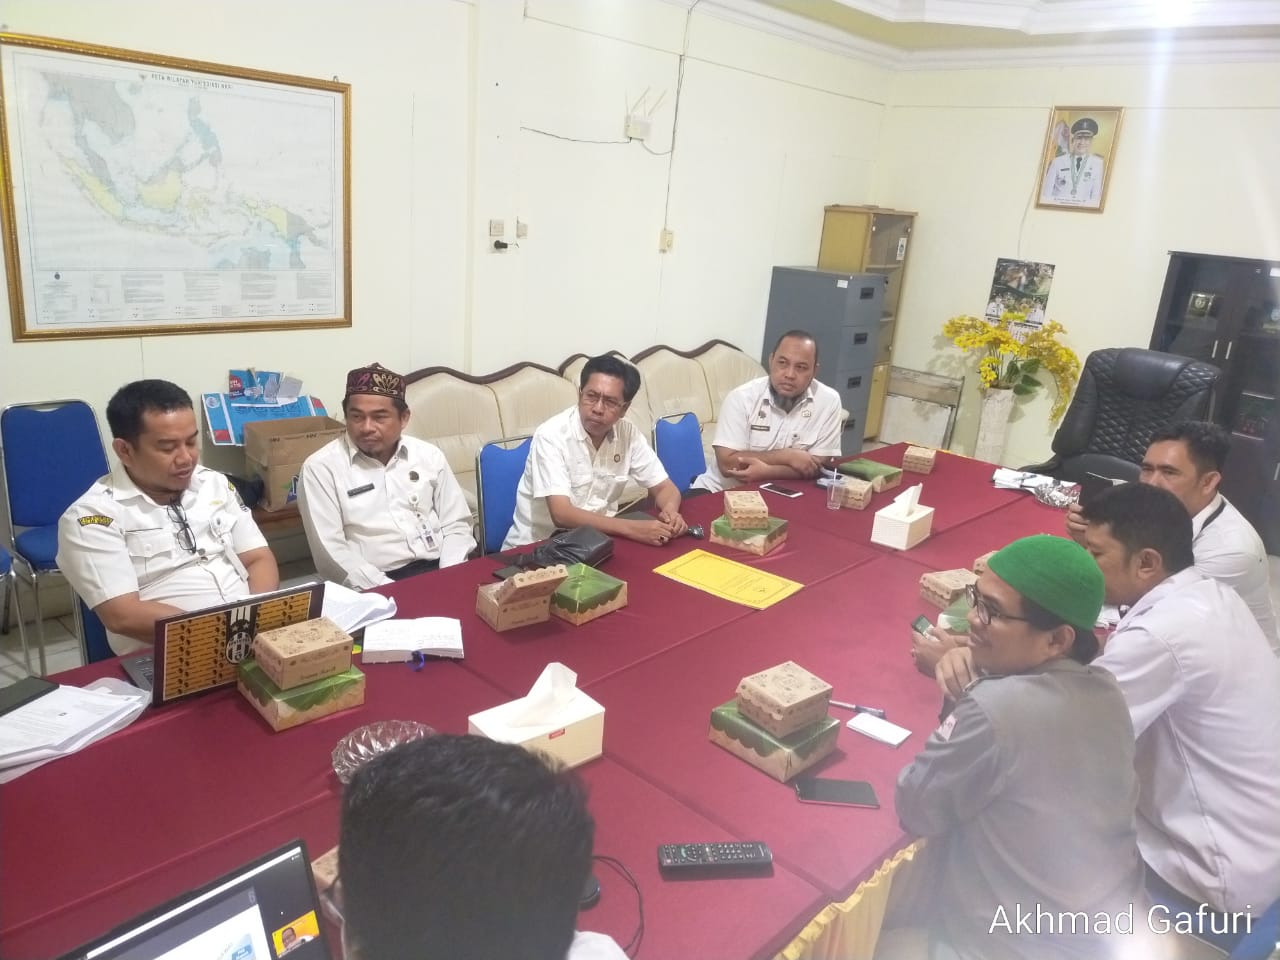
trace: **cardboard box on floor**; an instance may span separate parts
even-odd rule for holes
[[[245,452],[248,469],[264,480],[264,497],[259,506],[268,511],[281,510],[296,500],[296,480],[305,459],[346,430],[343,423],[327,416],[312,416],[244,423]]]

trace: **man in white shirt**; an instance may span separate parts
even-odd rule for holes
[[[496,960],[519,957],[529,960],[625,960],[626,955],[608,935],[574,932],[580,903],[591,871],[594,825],[581,784],[570,770],[553,769],[541,755],[479,737],[440,734],[400,745],[361,766],[344,792],[340,827],[338,892],[343,916],[343,955],[360,960]]]
[[[1093,140],[1100,130],[1097,122],[1088,117],[1079,119],[1071,125],[1068,152],[1057,156],[1048,163],[1042,183],[1040,199],[1044,204],[1097,207],[1101,205],[1104,182],[1104,159],[1093,153]]]
[[[755,483],[771,480],[814,479],[823,460],[840,456],[842,407],[838,392],[814,379],[819,369],[817,346],[809,332],[792,330],[782,334],[770,355],[768,375],[748,382],[728,392],[722,404],[713,445],[715,457],[705,473],[694,480],[693,487],[716,493],[739,483]]]
[[[1253,527],[1218,491],[1231,442],[1222,427],[1202,421],[1183,421],[1156,432],[1142,460],[1140,482],[1161,487],[1176,495],[1192,518],[1194,562],[1198,571],[1235,589],[1250,609],[1273,651],[1280,652],[1280,643],[1269,583],[1269,563],[1264,545]],[[1069,508],[1066,521],[1068,534],[1083,545],[1086,529],[1079,504]]]
[[[590,358],[581,372],[579,403],[546,421],[535,430],[524,472],[518,485],[513,524],[503,544],[503,550],[544,539],[558,528],[589,526],[603,533],[661,547],[688,529],[680,512],[681,496],[641,432],[623,416],[640,387],[640,376],[635,367],[608,355]],[[656,519],[617,518],[618,500],[631,479],[647,489],[659,514]]]
[[[110,399],[106,415],[113,436],[112,447],[121,465],[99,480],[66,511],[58,523],[58,566],[78,595],[104,623],[112,650],[119,655],[151,645],[156,620],[278,588],[279,580],[275,558],[252,517],[224,475],[199,465],[199,432],[190,396],[175,384],[162,380],[142,380],[125,385]]]
[[[434,445],[402,433],[410,418],[403,377],[375,363],[349,372],[343,406],[347,432],[315,452],[303,463],[299,485],[299,509],[317,571],[328,580],[356,589],[365,589],[466,560],[476,545],[471,529],[471,512],[442,452]]]

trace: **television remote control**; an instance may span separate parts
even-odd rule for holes
[[[754,841],[750,842],[725,842],[668,844],[657,847],[660,870],[683,873],[727,873],[763,869],[771,866],[773,858],[769,848],[764,842]]]

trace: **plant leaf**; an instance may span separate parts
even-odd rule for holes
[[[1032,389],[1042,386],[1041,382],[1029,376],[1023,376],[1019,382],[1019,385]]]
[[[1015,396],[1024,396],[1034,392],[1034,388],[1021,383],[1019,383],[1012,388]]]
[[[1022,372],[1026,374],[1034,374],[1039,369],[1041,362],[1038,358],[1031,358],[1023,361],[1021,365]]]

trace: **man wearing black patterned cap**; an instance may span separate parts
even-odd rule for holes
[[[1088,117],[1082,117],[1071,124],[1069,150],[1051,160],[1044,175],[1040,198],[1042,203],[1099,208],[1101,204],[1104,174],[1104,159],[1092,152],[1093,141],[1099,130],[1098,122]]]
[[[402,434],[410,418],[403,377],[375,363],[349,372],[343,406],[347,432],[310,456],[303,465],[298,489],[300,511],[317,571],[327,579],[358,590],[464,561],[477,544],[472,536],[470,510],[442,452],[430,443]]]

